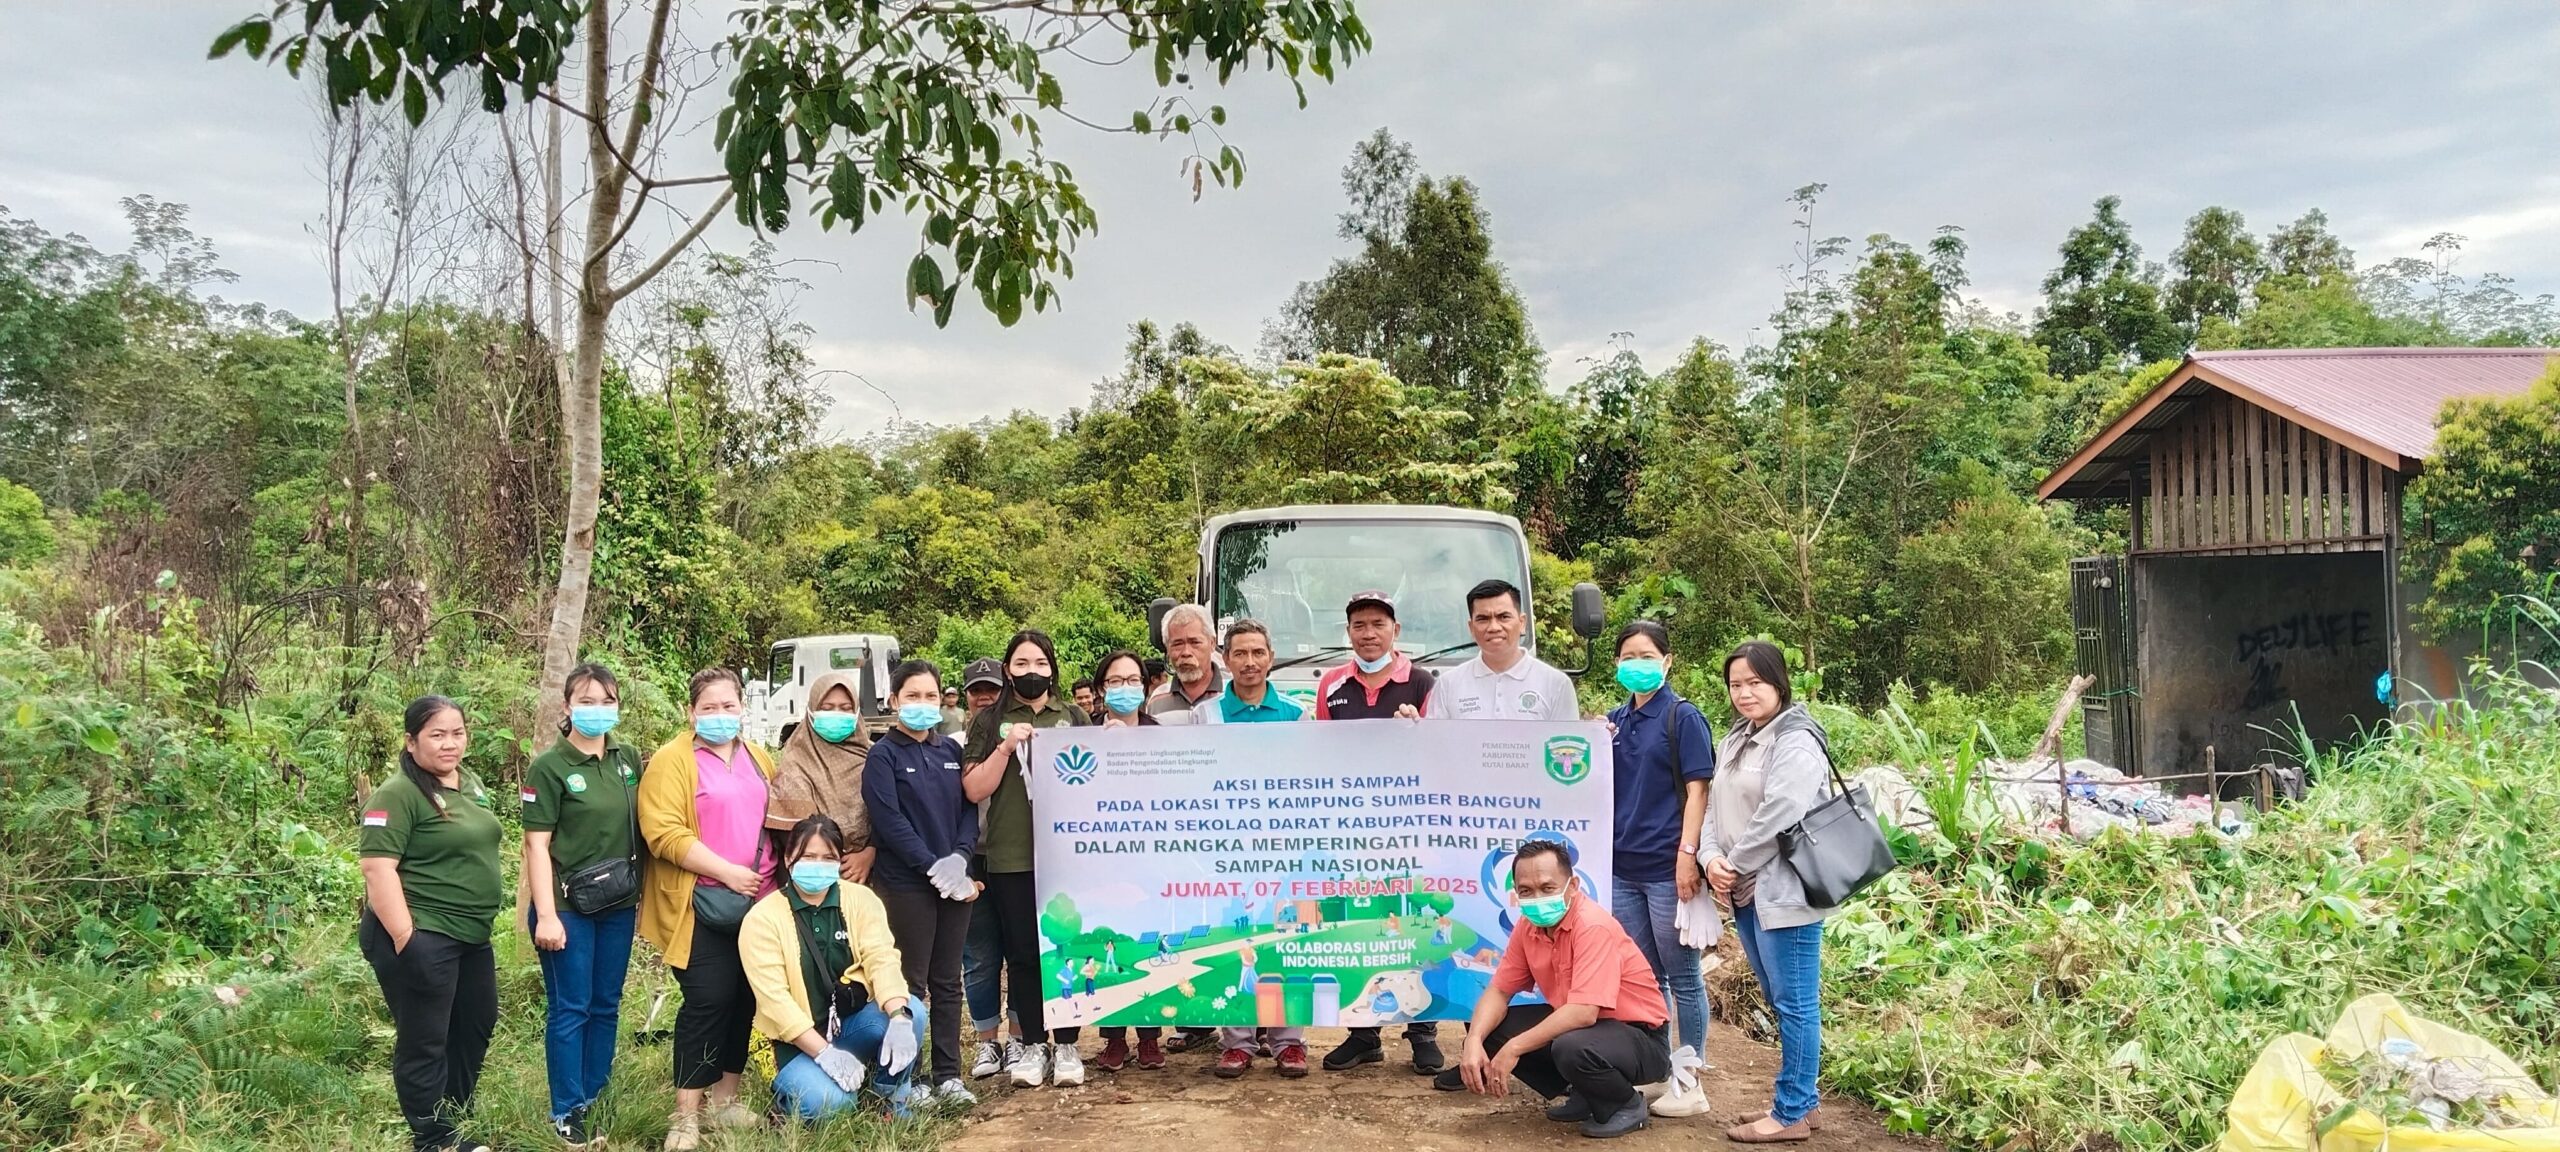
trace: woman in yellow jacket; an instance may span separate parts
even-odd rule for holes
[[[784,836],[782,852],[790,880],[783,890],[762,898],[747,915],[739,934],[739,955],[756,995],[755,1027],[776,1044],[774,1088],[777,1110],[812,1121],[856,1104],[865,1085],[903,1113],[905,1079],[920,1050],[901,963],[884,906],[868,888],[841,878],[846,836],[833,819],[821,814],[802,818]]]
[[[713,1127],[754,1127],[762,1117],[736,1100],[747,1059],[755,998],[739,959],[737,932],[754,899],[775,889],[764,824],[774,766],[766,753],[738,738],[743,703],[736,673],[715,667],[695,674],[689,686],[693,730],[657,750],[649,760],[637,793],[637,818],[651,857],[637,927],[675,972],[683,997],[672,1035],[677,1107],[664,1146],[670,1152],[697,1149],[706,1106]]]

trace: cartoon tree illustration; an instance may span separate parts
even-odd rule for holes
[[[1071,897],[1064,893],[1057,893],[1045,906],[1039,921],[1041,933],[1054,944],[1062,957],[1083,931],[1082,916]]]

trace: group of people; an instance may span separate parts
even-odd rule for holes
[[[1573,682],[1522,646],[1531,622],[1519,588],[1491,579],[1467,593],[1474,656],[1436,676],[1399,650],[1395,601],[1364,592],[1344,605],[1350,659],[1322,673],[1310,708],[1278,691],[1269,629],[1182,604],[1163,619],[1161,680],[1140,653],[1117,650],[1094,664],[1080,705],[1048,635],[1027,628],[951,686],[927,660],[897,664],[884,687],[896,720],[876,739],[865,732],[851,675],[824,675],[809,686],[806,716],[772,754],[740,738],[742,687],[734,672],[707,668],[688,683],[689,728],[645,757],[618,738],[619,684],[608,669],[587,663],[566,677],[561,739],[530,764],[522,789],[524,919],[543,968],[551,1119],[565,1146],[590,1144],[589,1114],[614,1064],[620,1001],[635,936],[656,947],[683,993],[670,1044],[677,1103],[664,1148],[697,1149],[706,1131],[855,1108],[974,1104],[968,1081],[1005,1073],[1020,1088],[1085,1081],[1078,1028],[1044,1028],[1032,814],[1020,753],[1038,728],[1380,719],[1580,719]],[[1637,620],[1617,635],[1616,676],[1627,702],[1607,714],[1615,755],[1613,887],[1605,910],[1576,883],[1562,844],[1524,842],[1512,866],[1522,919],[1451,1063],[1432,1021],[1406,1025],[1411,1067],[1445,1090],[1506,1094],[1511,1076],[1556,1102],[1547,1116],[1613,1137],[1650,1121],[1644,1086],[1665,1080],[1676,1045],[1705,1046],[1707,1022],[1700,949],[1683,944],[1675,909],[1713,892],[1780,1021],[1782,1060],[1770,1111],[1728,1132],[1739,1143],[1804,1140],[1816,1120],[1821,921],[1777,851],[1777,837],[1821,797],[1827,759],[1822,731],[1793,699],[1780,650],[1748,642],[1725,659],[1724,678],[1739,724],[1719,742],[1703,712],[1667,687],[1672,646],[1660,625]],[[452,700],[427,696],[408,706],[398,770],[365,803],[360,849],[367,893],[358,936],[394,1019],[394,1085],[417,1149],[456,1149],[494,1025],[498,1001],[491,928],[505,910],[498,821],[486,785],[463,765],[469,726]],[[1302,1028],[1216,1029],[1103,1028],[1097,1068],[1163,1069],[1167,1052],[1216,1049],[1215,1075],[1239,1078],[1266,1057],[1285,1078],[1309,1073]],[[762,1109],[740,1101],[741,1078],[757,1036],[774,1047],[773,1102]],[[1337,1073],[1386,1059],[1379,1028],[1357,1028],[1320,1063]],[[1546,1003],[1513,1007],[1512,996],[1534,988]],[[963,1063],[963,1011],[978,1042]]]

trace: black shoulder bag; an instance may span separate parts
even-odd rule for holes
[[[558,897],[569,909],[582,915],[593,916],[613,909],[632,899],[639,889],[638,837],[636,827],[636,785],[625,783],[631,810],[630,818],[625,827],[626,837],[625,852],[621,855],[557,877]]]
[[[835,1039],[843,1022],[851,1019],[871,1002],[867,986],[855,978],[853,966],[849,966],[834,978],[825,992],[825,1018],[821,1032],[831,1042]],[[796,907],[787,910],[796,928],[804,956],[819,962],[823,972],[822,954],[806,920]],[[819,1015],[819,989],[808,989],[813,1002],[809,1005],[813,1016]],[[850,937],[851,927],[848,920],[845,929]]]
[[[1896,868],[1898,863],[1876,817],[1874,806],[1865,788],[1849,786],[1839,773],[1824,738],[1816,737],[1836,791],[1809,810],[1797,825],[1779,832],[1779,854],[1801,881],[1808,907],[1831,908],[1840,906]]]

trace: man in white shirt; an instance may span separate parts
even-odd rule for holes
[[[1469,628],[1478,650],[1471,660],[1438,676],[1422,713],[1434,719],[1530,719],[1570,721],[1580,718],[1574,685],[1564,673],[1527,652],[1520,643],[1531,623],[1519,589],[1505,580],[1488,579],[1468,591]]]

